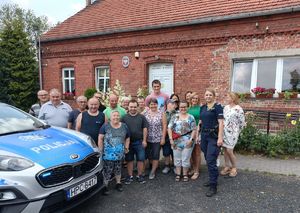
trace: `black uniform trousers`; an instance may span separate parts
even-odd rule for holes
[[[210,186],[214,188],[218,187],[217,186],[217,182],[219,174],[219,173],[217,165],[217,159],[220,151],[220,147],[217,146],[217,138],[213,133],[209,132],[202,132],[201,135],[201,149],[204,154],[205,160],[206,160],[209,174],[209,178]]]

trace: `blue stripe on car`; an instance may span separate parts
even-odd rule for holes
[[[45,168],[67,163],[73,163],[79,161],[83,159],[90,154],[94,152],[91,146],[81,139],[71,134],[66,133],[54,128],[49,128],[44,130],[39,130],[25,133],[21,133],[4,136],[0,137],[0,150],[2,150],[17,154],[34,162],[39,164]],[[71,159],[71,154],[77,154],[79,158],[75,159]]]

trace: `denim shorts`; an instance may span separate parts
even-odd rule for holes
[[[131,143],[129,147],[129,151],[125,156],[125,160],[129,162],[132,161],[134,161],[134,157],[136,154],[136,160],[139,161],[144,161],[145,159],[145,149],[142,144],[142,141],[135,141]]]
[[[147,144],[146,151],[146,158],[150,160],[159,160],[160,156],[160,143],[152,143],[148,142]]]
[[[165,140],[165,144],[162,146],[163,154],[164,157],[167,157],[173,154],[173,151],[171,147],[170,141],[168,135]]]

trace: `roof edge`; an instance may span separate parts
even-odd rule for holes
[[[92,37],[97,36],[109,35],[117,33],[121,33],[139,31],[152,30],[168,28],[175,27],[179,27],[192,25],[210,23],[224,21],[240,19],[256,17],[263,16],[281,14],[286,13],[299,12],[300,10],[300,6],[295,6],[291,7],[284,8],[269,10],[245,13],[223,16],[217,16],[197,19],[172,23],[162,24],[161,25],[149,26],[134,28],[129,28],[113,30],[109,30],[100,32],[97,32],[82,34],[71,36],[60,37],[45,39],[41,38],[41,42],[45,43],[48,42],[68,40],[75,39]]]

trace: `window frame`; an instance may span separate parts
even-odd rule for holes
[[[231,91],[236,92],[232,90],[234,89],[234,84],[235,76],[234,78],[235,70],[234,71],[236,62],[237,63],[246,62],[252,61],[252,67],[250,84],[250,88],[249,92],[251,92],[251,88],[252,89],[261,85],[257,85],[258,67],[258,61],[262,59],[276,59],[276,69],[275,84],[275,88],[277,93],[282,92],[283,75],[284,67],[283,68],[284,63],[284,59],[289,58],[299,58],[300,60],[300,56],[288,56],[284,57],[269,57],[246,59],[247,58],[241,59],[237,59],[239,58],[233,59],[233,63],[231,81]],[[277,96],[276,92],[275,94],[275,98]]]
[[[65,80],[68,80],[69,82],[69,91],[72,92],[72,87],[71,83],[73,79],[74,81],[74,88],[76,92],[75,82],[75,71],[74,67],[65,67],[63,68],[62,69],[62,80],[63,90],[63,94],[66,93],[65,86],[66,86],[65,84]],[[69,75],[69,77],[65,77],[65,71],[68,71]],[[73,71],[74,73],[74,77],[71,77],[71,71]]]
[[[110,84],[110,67],[107,65],[103,65],[99,66],[96,66],[95,69],[95,88],[99,91],[101,91],[105,93],[109,91],[106,91],[106,85],[107,87],[106,83],[106,80],[108,80],[108,86],[107,88],[109,88]],[[102,67],[102,69],[107,69],[108,71],[108,78],[107,76],[107,72],[105,72],[105,76],[104,77],[100,77],[99,75],[99,71]],[[103,90],[104,91],[100,90],[99,86],[99,82],[100,78],[102,80],[104,80],[104,86]]]

